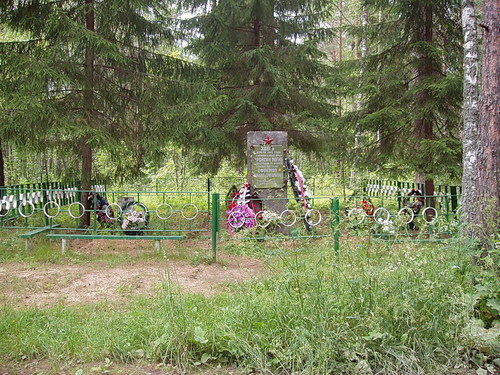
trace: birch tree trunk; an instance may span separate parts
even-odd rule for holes
[[[478,210],[474,223],[480,229],[478,233],[483,249],[487,250],[492,245],[491,236],[497,236],[500,232],[500,216],[498,212],[500,201],[500,0],[484,0],[484,35],[483,39],[482,90],[480,106],[478,167],[478,177],[476,183]]]
[[[479,111],[478,80],[478,55],[477,32],[474,2],[473,0],[462,0],[462,26],[464,38],[464,83],[463,94],[464,98],[463,107],[463,134],[462,138],[463,148],[463,167],[462,190],[462,217],[465,233],[470,236],[474,233],[470,225],[470,223],[476,209],[477,196],[476,191],[477,170],[479,139],[478,129]]]

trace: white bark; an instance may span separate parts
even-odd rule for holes
[[[462,0],[462,24],[464,39],[464,85],[463,120],[464,124],[462,140],[463,146],[462,213],[465,224],[469,223],[468,218],[472,218],[477,200],[477,195],[475,184],[478,174],[479,130],[478,126],[479,116],[478,75],[479,68],[478,63],[478,54],[477,31],[474,4],[474,0]]]

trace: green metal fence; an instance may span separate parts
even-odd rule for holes
[[[427,192],[426,193],[425,184],[413,182],[377,179],[367,179],[363,181],[363,193],[369,197],[374,198],[381,198],[398,197],[399,207],[400,209],[402,207],[404,199],[413,188],[421,191],[423,195],[442,201],[447,200],[447,203],[452,211],[456,211],[458,209],[460,197],[462,193],[462,187],[453,185],[436,185],[432,195]]]
[[[25,187],[17,189],[10,187],[9,194],[0,203],[0,226],[5,229],[10,228],[36,229],[43,227],[57,228],[58,232],[74,233],[79,232],[98,234],[114,234],[119,235],[124,233],[123,223],[126,218],[126,207],[142,211],[141,215],[147,220],[147,224],[140,227],[141,234],[158,234],[170,232],[207,232],[209,228],[210,195],[206,192],[152,192],[130,191],[106,191],[97,186],[92,191],[85,191],[72,187],[59,186],[53,189],[33,189],[27,192]],[[82,193],[94,194],[93,205],[88,209],[80,202]],[[83,228],[80,221],[86,212],[91,215],[91,225]],[[97,195],[101,196],[106,202],[105,206],[99,207]]]
[[[50,231],[53,235],[77,235],[92,239],[98,238],[163,239],[170,235],[211,240],[213,256],[215,257],[219,240],[248,240],[318,238],[331,237],[334,241],[334,250],[339,251],[342,239],[353,236],[366,237],[387,241],[437,241],[451,237],[456,233],[460,224],[460,211],[455,202],[459,202],[459,195],[443,194],[423,198],[432,198],[436,203],[434,207],[422,207],[417,213],[413,212],[411,198],[400,194],[366,194],[358,196],[316,196],[309,199],[310,206],[305,208],[292,197],[281,200],[282,212],[275,212],[269,209],[269,200],[260,200],[261,207],[256,211],[233,212],[228,210],[229,203],[223,194],[206,191],[132,191],[122,190],[106,191],[105,186],[95,186],[92,191],[82,191],[71,185],[56,184],[49,188],[36,184],[30,186],[12,187],[4,190],[0,204],[0,228],[32,230],[24,236]],[[93,205],[86,209],[81,201],[82,193],[94,193]],[[90,214],[90,226],[82,227],[82,216]],[[98,195],[102,197],[105,206],[99,205]]]
[[[305,210],[292,198],[286,199],[283,212],[267,212],[265,199],[262,203],[262,209],[255,213],[238,213],[237,218],[231,211],[227,211],[227,202],[221,199],[218,194],[214,194],[212,200],[215,206],[218,201],[218,208],[212,207],[213,218],[212,223],[213,239],[215,234],[218,240],[239,239],[256,239],[260,240],[282,238],[310,238],[333,237],[335,251],[339,251],[341,239],[354,236],[371,238],[387,241],[440,241],[455,235],[458,231],[460,223],[460,209],[454,208],[451,201],[458,200],[458,196],[423,196],[423,200],[430,199],[437,203],[435,207],[423,206],[417,209],[412,198],[395,195],[380,195],[375,198],[364,195],[356,196],[314,197],[310,199],[311,208]]]

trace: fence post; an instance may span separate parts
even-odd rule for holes
[[[452,210],[454,212],[456,212],[458,204],[457,186],[450,186],[450,190]]]
[[[211,182],[210,178],[207,178],[207,194],[208,206],[208,210],[212,209],[211,208],[211,201],[210,197],[211,191]]]
[[[444,197],[445,197],[445,204],[446,214],[446,218],[449,223],[450,220],[450,207],[449,196],[447,192],[446,193]]]
[[[402,205],[402,183],[399,181],[397,181],[397,192],[398,208],[398,212],[401,209]]]
[[[334,249],[337,255],[339,254],[340,246],[340,234],[339,230],[340,216],[340,205],[339,200],[338,198],[334,198],[333,200],[332,198],[332,204],[331,208],[334,216],[333,220],[334,230]]]
[[[217,193],[213,193],[212,196],[212,229],[211,227],[212,232],[211,236],[212,248],[212,253],[213,261],[216,261],[217,236],[219,231],[220,219],[220,203],[219,205],[220,195]]]

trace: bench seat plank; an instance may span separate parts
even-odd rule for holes
[[[38,234],[46,231],[49,230],[55,229],[61,225],[57,224],[56,225],[39,228],[33,230],[19,235],[18,237],[21,238],[30,238]]]
[[[72,234],[48,234],[46,238],[61,239],[82,239],[97,240],[101,239],[116,240],[181,240],[185,239],[185,236],[159,235],[144,235],[140,236],[124,235],[94,235]]]

